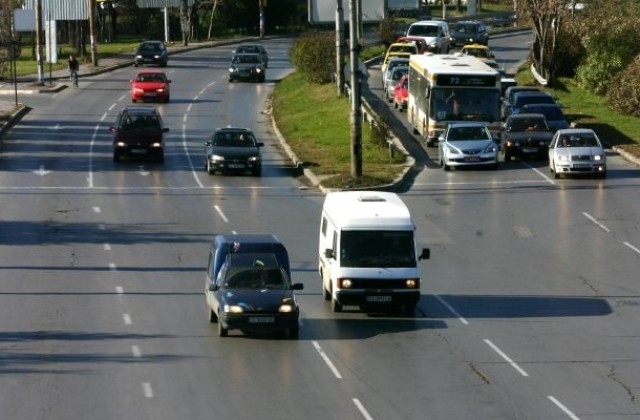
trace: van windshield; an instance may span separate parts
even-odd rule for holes
[[[342,267],[352,267],[371,268],[376,267],[399,268],[412,268],[417,266],[416,261],[413,235],[413,231],[355,231],[342,231],[341,236],[340,258]]]

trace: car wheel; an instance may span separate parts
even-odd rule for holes
[[[219,313],[217,316],[218,320],[218,336],[221,337],[227,337],[228,335],[228,329],[223,326],[223,323],[220,318],[220,317]]]
[[[598,173],[598,178],[602,179],[606,179],[607,175],[607,173],[608,172],[604,171],[600,173]]]
[[[215,170],[211,164],[210,160],[209,162],[208,160],[206,164],[206,169],[209,175],[213,175],[215,172]]]
[[[509,162],[511,159],[511,155],[507,152],[505,150],[505,153],[504,158],[505,162]]]
[[[325,287],[324,286],[324,281],[322,285],[323,291],[323,296],[325,301],[330,301],[332,296],[331,297],[331,292]]]
[[[170,97],[169,96],[165,98],[164,102],[166,103],[170,102]]]
[[[342,312],[342,309],[343,305],[338,302],[337,299],[333,299],[332,302],[332,310],[335,314],[336,313]]]
[[[299,326],[297,323],[296,325],[288,330],[288,332],[289,338],[293,339],[297,339],[299,336]]]
[[[266,75],[263,74],[260,78],[260,82],[264,83],[266,79]]]
[[[136,103],[138,101],[134,98],[130,99],[132,100],[132,103]]]
[[[216,323],[218,322],[218,318],[215,312],[207,305],[208,310],[209,314],[208,318],[210,323]]]
[[[119,162],[120,158],[118,151],[115,151],[114,149],[113,156],[113,161],[115,162]]]
[[[160,152],[160,153],[157,158],[158,162],[163,163],[164,161],[164,152]]]
[[[260,177],[261,175],[261,168],[257,168],[252,171],[252,175],[255,177]]]

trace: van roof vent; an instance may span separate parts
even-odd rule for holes
[[[364,202],[385,202],[386,200],[385,198],[377,195],[371,194],[367,195],[362,195],[358,197],[359,201]]]

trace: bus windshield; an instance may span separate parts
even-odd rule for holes
[[[500,93],[498,89],[443,88],[433,88],[430,97],[429,117],[438,122],[447,121],[469,121],[496,122],[500,120],[500,116],[499,101]]]

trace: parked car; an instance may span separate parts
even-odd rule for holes
[[[526,91],[533,91],[540,92],[540,89],[534,86],[525,86],[517,85],[515,86],[510,86],[504,91],[502,104],[501,107],[501,113],[502,119],[505,119],[510,113],[511,108],[514,101],[514,97],[517,92]]]
[[[502,148],[505,161],[510,161],[512,157],[546,159],[549,146],[553,137],[553,133],[549,127],[543,114],[527,113],[510,115],[503,124],[502,139]]]
[[[408,94],[408,75],[404,75],[399,81],[394,88],[394,97],[393,99],[394,107],[400,111],[407,110]]]
[[[138,66],[150,64],[157,65],[163,67],[167,66],[168,60],[168,53],[163,41],[145,41],[140,43],[135,52],[134,62],[134,66],[138,67]]]
[[[488,45],[489,37],[488,31],[486,25],[480,21],[461,21],[450,25],[451,39],[451,46],[463,46],[469,44],[479,44]]]
[[[170,130],[164,126],[162,118],[158,111],[153,106],[127,106],[118,114],[115,125],[110,127],[109,130],[112,134],[113,156],[113,161],[118,162],[122,156],[137,157],[143,157],[145,156],[157,159],[161,162],[164,161],[164,134]]]
[[[223,172],[249,172],[255,176],[261,176],[262,166],[262,159],[260,149],[265,143],[257,141],[252,131],[246,128],[228,127],[217,129],[205,144],[205,168],[209,175],[213,175],[216,171]]]
[[[438,20],[426,20],[412,23],[407,30],[407,36],[416,36],[424,38],[427,44],[428,52],[447,54],[450,48],[450,37],[449,28],[447,22]]]
[[[452,167],[471,166],[489,166],[494,169],[498,169],[498,146],[494,140],[489,130],[484,123],[469,122],[467,123],[450,123],[438,140],[439,162],[444,170],[448,170]]]
[[[605,178],[607,173],[606,156],[602,143],[595,132],[591,129],[585,128],[570,128],[556,131],[548,151],[550,171],[557,180],[561,175],[580,174],[594,174],[601,178]]]
[[[554,104],[556,103],[552,95],[546,92],[523,91],[519,92],[516,92],[513,97],[513,102],[507,110],[507,114],[506,116],[519,113],[524,105],[531,104]]]
[[[251,81],[264,82],[266,77],[266,67],[259,54],[251,53],[239,53],[233,55],[229,70],[229,82],[232,82],[236,80],[246,80]]]
[[[164,72],[158,70],[147,69],[139,71],[136,77],[130,80],[131,88],[131,98],[132,102],[150,100],[166,102],[170,102],[170,86],[171,80],[169,80]]]
[[[521,112],[530,113],[528,112],[536,113],[540,113],[544,115],[551,130],[555,132],[559,129],[564,129],[569,128],[569,121],[558,104],[528,104],[521,107]]]
[[[299,318],[300,310],[294,291],[303,289],[303,283],[293,283],[290,276],[287,251],[275,236],[260,234],[242,235],[219,235],[214,242],[215,249],[211,249],[207,270],[207,284],[205,292],[209,313],[209,321],[218,325],[218,336],[227,337],[229,330],[239,330],[245,333],[258,333],[265,332],[274,333],[287,332],[290,338],[297,338],[299,334]]]
[[[384,92],[385,92],[385,96],[388,102],[393,102],[394,89],[396,85],[403,76],[408,74],[409,66],[396,66],[386,73],[390,73],[385,81]]]
[[[252,43],[243,43],[238,46],[233,52],[233,54],[239,54],[243,53],[258,54],[264,64],[264,67],[267,68],[269,60],[268,54],[266,50],[262,44]]]

